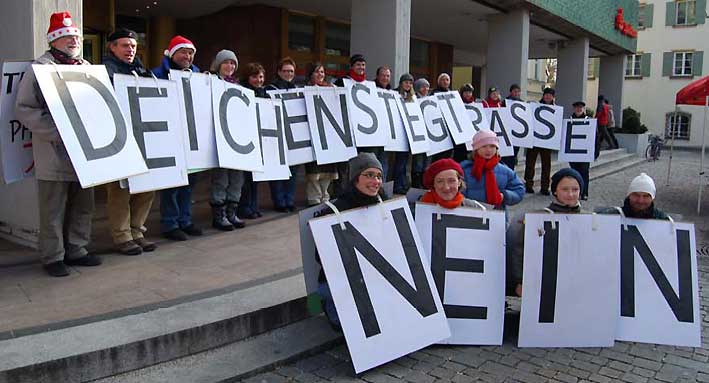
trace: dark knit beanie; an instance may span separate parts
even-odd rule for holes
[[[411,81],[413,84],[414,80],[414,79],[412,75],[408,73],[404,73],[403,76],[402,74],[399,80],[399,83],[406,81]]]
[[[353,66],[355,63],[360,62],[366,62],[366,61],[365,57],[361,54],[355,54],[351,56],[350,61],[350,66]]]
[[[551,94],[553,97],[555,94],[555,89],[554,89],[550,87],[547,87],[543,89],[543,94]]]
[[[357,180],[360,174],[365,170],[369,168],[375,168],[383,172],[383,168],[381,164],[374,154],[366,152],[362,152],[355,157],[349,160],[349,172],[350,180],[353,184]]]
[[[572,177],[578,182],[580,189],[583,189],[584,183],[582,176],[579,172],[571,168],[563,168],[558,171],[552,175],[551,180],[551,191],[553,195],[556,195],[556,189],[560,181],[565,177]]]

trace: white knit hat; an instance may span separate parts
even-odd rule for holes
[[[650,194],[653,199],[655,199],[656,191],[655,183],[652,178],[645,173],[641,173],[641,174],[633,179],[630,184],[628,190],[627,195],[628,195],[634,192],[641,192]]]

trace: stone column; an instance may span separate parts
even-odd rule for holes
[[[411,0],[359,0],[352,1],[351,18],[351,31],[350,48],[351,54],[363,54],[367,61],[367,78],[373,78],[378,67],[385,65],[391,66],[392,72],[391,84],[393,88],[398,85],[398,78],[404,73],[409,73],[410,32],[411,14]]]
[[[599,80],[599,85],[598,94],[605,97],[613,107],[615,120],[617,126],[621,126],[622,120],[623,90],[623,84],[625,72],[626,55],[617,55],[615,56],[605,56],[600,58],[600,63],[598,76]],[[595,108],[597,100],[588,100]]]
[[[493,16],[488,21],[488,33],[487,52],[485,70],[485,78],[483,82],[485,89],[481,89],[480,95],[484,99],[487,95],[487,88],[495,86],[500,90],[502,98],[506,96],[510,85],[517,84],[521,87],[521,97],[526,100],[527,93],[529,46],[529,10],[520,9],[510,13]]]
[[[55,12],[62,11],[70,11],[74,22],[80,29],[82,25],[82,0],[12,0],[3,3],[3,10],[0,14],[0,56],[5,60],[31,60],[39,56],[48,49],[46,34],[49,24],[50,15]],[[36,181],[33,177],[7,185],[0,181],[0,237],[33,247],[37,247],[37,240],[39,221]]]
[[[560,46],[558,50],[557,61],[556,98],[556,104],[564,107],[564,116],[566,117],[570,115],[572,111],[572,104],[576,101],[585,101],[588,71],[589,43],[588,38],[581,38],[576,40],[560,42]]]

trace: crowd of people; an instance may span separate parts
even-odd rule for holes
[[[433,156],[385,151],[384,146],[358,149],[376,160],[378,173],[353,173],[351,163],[319,165],[313,162],[305,165],[305,191],[308,205],[317,205],[337,196],[340,201],[351,192],[360,179],[366,181],[368,190],[379,189],[382,182],[393,180],[395,194],[405,194],[410,187],[430,189],[423,199],[447,206],[459,205],[469,198],[501,209],[520,202],[526,193],[533,193],[536,158],[541,157],[542,169],[540,194],[554,194],[554,183],[551,174],[551,149],[527,148],[524,181],[520,180],[514,171],[519,148],[514,148],[514,156],[499,157],[497,135],[488,131],[480,131],[473,139],[472,153],[463,144]],[[52,276],[70,275],[66,265],[95,266],[102,264],[101,257],[87,252],[94,209],[94,188],[82,189],[32,70],[28,71],[20,83],[16,105],[16,115],[32,132],[40,216],[39,246],[43,267]],[[119,27],[108,38],[106,53],[102,61],[112,82],[115,73],[168,79],[170,70],[201,71],[193,62],[197,49],[193,42],[179,35],[172,38],[158,67],[148,70],[137,56],[138,35],[133,31]],[[229,231],[247,226],[244,220],[261,217],[258,185],[250,172],[218,168],[209,170],[210,182],[209,202],[212,209],[212,226],[218,230]],[[119,181],[107,185],[107,214],[112,238],[116,252],[126,255],[137,255],[155,250],[158,246],[145,238],[145,223],[155,197],[155,192],[132,194]],[[266,72],[262,64],[253,62],[240,66],[236,53],[224,48],[213,59],[209,72],[221,79],[251,89],[257,97],[269,97],[268,90],[296,89],[296,62],[288,57],[279,60],[272,82],[265,84]],[[176,241],[184,241],[204,233],[192,218],[192,191],[201,174],[189,174],[189,184],[160,191],[160,232],[163,237]],[[81,55],[81,33],[68,12],[51,14],[47,35],[49,49],[35,60],[35,64],[90,65]],[[345,79],[357,82],[366,81],[366,58],[359,53],[350,58],[350,69],[346,75],[330,82],[321,63],[307,64],[305,86],[345,87]],[[400,76],[396,89],[406,103],[435,93],[451,91],[451,76],[445,73],[438,75],[434,89],[425,78],[416,79],[406,72]],[[270,195],[274,209],[279,212],[296,211],[295,195],[299,166],[292,166],[289,180],[269,181]],[[608,141],[610,147],[617,146],[608,128],[614,126],[612,108],[600,96],[597,114],[600,138]],[[588,196],[588,163],[578,163],[568,170],[579,176],[580,200]],[[392,90],[391,67],[383,66],[376,69],[375,85],[380,88]],[[503,107],[505,101],[496,87],[490,87],[482,103],[485,108]],[[476,102],[473,85],[465,84],[459,90],[464,103]],[[545,88],[540,103],[554,104],[555,89]],[[506,99],[520,101],[521,86],[512,84]],[[575,103],[574,118],[587,118],[584,102]]]

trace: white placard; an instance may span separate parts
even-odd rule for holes
[[[506,125],[512,118],[510,114],[510,110],[507,108],[485,108],[484,111],[486,118],[490,122],[489,130],[493,131],[497,135],[499,143],[499,150],[498,152],[500,156],[512,156],[514,153],[508,130]]]
[[[304,91],[313,147],[315,151],[316,160],[318,164],[327,164],[347,161],[351,158],[357,156],[357,150],[348,114],[347,90],[339,87],[306,87]]]
[[[309,222],[339,317],[356,373],[360,373],[449,337],[450,333],[441,302],[436,291],[431,272],[425,266],[426,258],[407,201],[402,197],[378,205],[342,212],[339,217],[335,215],[314,219]]]
[[[378,97],[376,85],[373,81],[367,81],[359,82],[349,79],[344,79],[344,84],[347,91],[348,106],[351,124],[354,134],[357,147],[382,147],[386,145],[388,141],[388,133],[387,114],[383,100]]]
[[[199,170],[219,167],[216,144],[213,115],[211,83],[210,74],[204,73],[195,73],[188,71],[170,70],[170,79],[175,81],[179,95],[181,120],[184,128],[183,136],[187,153],[187,165],[189,170]]]
[[[327,209],[327,207],[324,203],[298,211],[300,247],[302,259],[304,280],[305,280],[306,293],[309,295],[317,292],[318,284],[318,278],[321,267],[316,258],[316,248],[312,233],[309,227],[308,221],[316,217],[317,214]]]
[[[282,100],[282,122],[286,140],[286,145],[288,149],[288,157],[289,165],[296,165],[311,162],[315,160],[314,150],[312,146],[309,123],[307,117],[307,109],[302,87],[301,89],[277,90],[268,91],[269,96]]]
[[[34,176],[34,163],[31,139],[32,135],[30,130],[15,117],[15,105],[20,81],[32,62],[20,62],[4,61],[2,69],[3,74],[2,81],[2,91],[0,95],[0,126],[2,130],[0,137],[0,154],[2,154],[2,171],[5,183],[7,184]]]
[[[427,130],[427,135],[430,145],[427,155],[431,156],[453,148],[453,143],[449,134],[447,126],[438,106],[438,99],[434,96],[430,96],[417,99],[423,115]]]
[[[535,103],[531,103],[530,106],[533,107],[533,113],[534,147],[551,149],[554,150],[559,150],[561,141],[561,134],[563,118],[563,107],[555,105],[550,105]]]
[[[256,107],[254,91],[212,76],[212,98],[215,132],[219,162],[219,167],[224,168],[249,171],[263,171],[263,162],[256,118]]]
[[[446,209],[436,205],[421,203],[416,203],[416,225],[424,248],[429,258],[429,265],[451,329],[451,337],[441,342],[449,344],[494,345],[502,345],[505,302],[505,233],[506,225],[504,212],[492,210],[488,211],[463,207],[455,209]]]
[[[463,144],[470,141],[476,132],[468,113],[459,93],[455,91],[435,93],[435,95],[438,100],[438,105],[445,120],[449,132],[452,139],[455,144]]]
[[[82,187],[85,188],[111,182],[131,176],[144,173],[148,170],[135,140],[129,129],[110,82],[104,65],[45,65],[32,65],[38,83]]]
[[[509,99],[505,101],[506,105],[510,112],[509,114],[510,120],[506,125],[508,129],[508,133],[513,146],[517,147],[530,148],[534,147],[533,112],[533,106],[524,102]]]
[[[406,129],[404,125],[404,117],[399,109],[400,100],[404,101],[401,96],[397,91],[393,90],[378,89],[377,95],[384,101],[385,109],[387,113],[388,139],[385,148],[386,151],[395,152],[409,152],[410,150],[406,134]]]
[[[674,223],[667,221],[624,218],[622,222],[621,233],[620,278],[620,314],[617,332],[617,340],[653,343],[692,347],[702,347],[701,330],[702,324],[699,294],[695,231],[694,225],[689,223]]]
[[[427,138],[427,128],[420,108],[418,102],[406,102],[403,98],[399,98],[398,106],[405,128],[410,150],[412,154],[426,153],[430,149],[430,144]]]
[[[619,265],[620,217],[607,215],[530,213],[525,215],[523,287],[519,334],[519,347],[609,347],[614,345],[615,333],[619,308],[618,290],[619,286]]]
[[[473,127],[476,132],[483,130],[489,130],[489,123],[484,112],[484,107],[482,103],[470,103],[465,105],[466,111]]]
[[[285,143],[285,134],[283,128],[283,124],[277,121],[282,121],[282,105],[280,99],[260,98],[255,98],[257,118],[257,123],[264,166],[263,171],[255,171],[252,173],[253,181],[287,180],[292,176],[288,164],[288,152]]]
[[[558,161],[563,162],[593,162],[595,153],[595,144],[597,119],[564,119],[561,140],[561,147],[558,156]]]
[[[175,81],[149,78],[137,78],[130,75],[114,74],[114,84],[117,97],[121,107],[125,111],[132,135],[140,148],[139,156],[145,161],[149,170],[148,173],[128,178],[129,190],[132,194],[181,186],[188,184],[185,143],[183,139],[183,126],[179,116],[175,111],[179,110],[179,95],[177,91]]]

